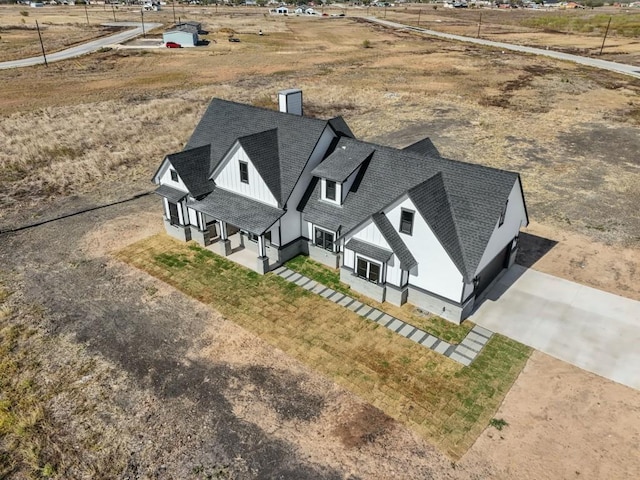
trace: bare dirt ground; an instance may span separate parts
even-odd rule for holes
[[[445,156],[521,171],[532,223],[522,238],[521,264],[640,300],[637,274],[640,269],[639,165],[640,84],[634,80],[558,62],[444,42],[365,25],[346,19],[277,19],[261,16],[217,16],[191,9],[189,17],[203,21],[215,42],[200,51],[106,52],[49,66],[3,72],[0,104],[0,228],[54,216],[149,189],[149,179],[163,155],[180,149],[212,95],[272,107],[277,89],[295,86],[304,89],[306,113],[327,117],[342,113],[359,137],[402,147],[428,134]],[[377,411],[212,312],[154,280],[112,260],[107,252],[160,230],[157,198],[146,198],[0,237],[0,277],[10,295],[10,310],[0,310],[2,332],[19,324],[35,330],[10,352],[25,354],[26,376],[46,407],[40,424],[48,455],[59,460],[58,478],[145,478],[420,478],[628,478],[638,471],[637,445],[640,438],[640,393],[535,353],[496,416],[510,423],[501,433],[490,427],[457,465]],[[240,44],[227,43],[228,29],[241,38]],[[69,88],[71,78],[83,88]]]

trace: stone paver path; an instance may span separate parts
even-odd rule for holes
[[[365,318],[374,322],[427,348],[443,355],[465,366],[469,366],[475,359],[494,333],[479,326],[475,325],[459,345],[453,345],[407,323],[384,312],[363,303],[349,296],[338,292],[285,267],[281,266],[273,272],[279,276],[352,311]]]

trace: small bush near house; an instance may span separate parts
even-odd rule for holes
[[[26,17],[30,16],[29,15],[29,12],[27,11],[20,11],[20,15]]]
[[[489,425],[495,428],[500,431],[506,426],[508,426],[508,424],[504,419],[492,418],[489,423]]]

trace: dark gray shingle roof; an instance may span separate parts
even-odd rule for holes
[[[346,122],[341,115],[333,118],[328,121],[331,126],[338,134],[352,138],[356,137],[355,136]]]
[[[186,149],[181,152],[175,153],[167,156],[167,158],[182,180],[192,196],[197,198],[211,191],[214,186],[213,182],[208,179],[209,175],[209,169],[208,165],[210,156],[210,145],[206,145],[199,147]]]
[[[440,172],[409,190],[408,195],[418,211],[428,224],[455,264],[465,277],[473,276],[473,272],[468,272],[468,264],[465,259],[460,237],[456,229],[456,222],[442,174]]]
[[[239,142],[249,157],[269,189],[276,199],[280,201],[281,197],[280,170],[280,166],[278,148],[278,134],[277,129],[273,129],[246,136],[240,138]]]
[[[370,258],[382,262],[387,262],[393,254],[393,252],[357,239],[353,238],[345,245],[346,248]]]
[[[216,219],[224,221],[239,228],[259,235],[263,233],[277,221],[280,217],[284,215],[285,211],[248,198],[220,188],[217,188],[201,201],[189,201],[187,205]]]
[[[187,196],[187,193],[177,189],[171,187],[167,185],[161,185],[153,192],[159,195],[166,198],[170,201],[174,203],[178,202]]]
[[[427,137],[404,148],[403,150],[408,151],[422,155],[440,157],[440,153],[435,146],[431,140]]]
[[[436,157],[423,156],[410,151],[370,144],[375,150],[369,162],[363,166],[361,178],[355,182],[341,207],[334,206],[320,200],[319,181],[315,185],[298,207],[303,213],[303,219],[336,230],[340,227],[342,236],[373,214],[382,211],[392,202],[440,172],[444,183],[463,259],[461,272],[468,282],[472,279],[505,203],[518,175],[512,172]],[[443,245],[448,252],[453,252],[457,247],[454,243]],[[450,236],[443,234],[443,241],[449,241]],[[414,191],[414,196],[418,196],[418,191]]]
[[[211,148],[208,169],[210,175],[239,137],[277,129],[278,157],[262,164],[263,170],[271,169],[279,171],[280,195],[277,199],[282,206],[286,203],[321,135],[327,125],[327,121],[280,112],[218,99],[213,99],[194,131],[185,148],[189,149],[211,144]]]
[[[395,254],[397,255],[400,262],[400,267],[405,270],[409,270],[418,264],[417,262],[398,233],[384,213],[379,212],[372,215],[372,219]]]
[[[333,152],[325,159],[312,171],[313,175],[338,182],[343,182],[375,151],[370,146],[346,137],[342,137]]]

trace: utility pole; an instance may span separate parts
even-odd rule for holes
[[[89,21],[87,8],[87,4],[85,1],[84,8],[85,6],[85,11],[87,23],[87,26],[89,26]]]
[[[173,14],[174,24],[176,23],[175,5],[175,0],[173,0],[172,3]]]
[[[41,46],[43,56],[44,60],[45,66],[48,67],[45,51],[41,34],[39,27],[38,21],[36,19],[36,24],[39,38]]]
[[[118,21],[116,19],[115,9],[113,3],[110,5],[112,6],[112,10],[114,22]]]
[[[142,7],[140,11],[141,13],[142,23],[142,27],[143,37],[147,38],[146,37],[144,22],[144,10]]]
[[[602,53],[605,43],[609,29],[612,18],[613,17],[610,17],[606,28],[602,44],[600,51],[600,55],[602,55]]]
[[[480,12],[480,15],[478,27],[477,38],[481,37],[480,36],[480,32],[482,21],[482,12]]]

